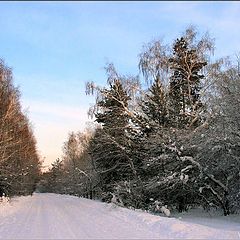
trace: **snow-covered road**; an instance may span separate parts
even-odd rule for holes
[[[237,222],[224,220],[216,226],[210,223],[211,227],[197,223],[191,223],[191,217],[186,221],[173,218],[162,217],[139,211],[134,211],[117,207],[111,204],[107,204],[96,201],[64,195],[38,193],[32,196],[15,198],[9,203],[0,203],[0,238],[7,239],[62,239],[70,239],[74,238],[81,239],[140,239],[144,239],[189,238],[214,239],[218,238],[223,239],[240,239],[240,227]],[[210,222],[215,220],[209,219]]]

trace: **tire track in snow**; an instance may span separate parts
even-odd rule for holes
[[[58,203],[56,203],[54,207],[55,209],[55,220],[58,219],[57,226],[58,224],[60,229],[63,223],[64,227],[64,234],[60,230],[59,238],[65,238],[65,234],[66,236],[66,238],[77,239],[78,237],[76,233],[76,227],[71,224],[74,222],[72,216],[68,214],[70,213],[67,211],[65,211],[66,206],[58,206]],[[81,237],[84,238],[89,238],[88,234],[82,228],[82,232]]]
[[[238,239],[237,231],[227,231],[192,223],[186,223],[174,218],[165,218],[142,212],[129,210],[124,208],[114,207],[111,205],[92,200],[65,195],[49,194],[35,194],[31,197],[19,197],[13,202],[12,206],[8,205],[9,212],[4,212],[0,217],[0,238],[9,239],[65,239],[133,239],[171,239],[175,238],[194,239],[198,238],[206,239],[219,238]]]
[[[88,230],[88,236],[94,238],[92,231],[93,228],[99,240],[101,238],[106,239],[132,238],[143,239],[141,238],[148,239],[159,238],[159,235],[153,233],[148,229],[142,225],[131,221],[127,220],[127,218],[123,216],[117,216],[114,212],[118,209],[112,208],[105,208],[106,204],[88,200],[85,202],[86,199],[79,199],[79,206],[75,206],[69,202],[69,207],[64,206],[64,210],[69,213],[69,216],[81,225],[84,226],[85,224],[85,233],[87,229]],[[85,217],[83,218],[75,214],[79,212],[79,208],[81,208],[81,215]],[[87,228],[86,223],[91,221],[91,229]],[[99,209],[99,204],[105,206]],[[98,209],[94,207],[95,204],[98,205]],[[97,209],[98,213],[96,215],[96,209]],[[93,205],[92,208],[88,205]],[[100,218],[96,217],[100,215]],[[115,225],[111,224],[115,222]],[[119,236],[119,232],[121,233]],[[116,227],[116,229],[113,228]]]

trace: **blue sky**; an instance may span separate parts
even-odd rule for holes
[[[62,143],[66,140],[69,131],[83,130],[85,121],[88,121],[87,110],[94,97],[85,96],[85,81],[92,80],[104,86],[105,76],[104,67],[106,62],[113,62],[120,72],[126,74],[138,74],[138,56],[142,49],[143,44],[155,39],[161,38],[170,43],[183,32],[190,23],[196,25],[201,34],[208,30],[215,39],[216,48],[215,57],[230,55],[234,57],[235,53],[240,51],[240,3],[227,1],[211,2],[194,1],[190,2],[154,2],[148,1],[136,2],[80,2],[0,2],[0,37],[0,56],[13,69],[15,84],[20,86],[23,107],[28,109],[28,113],[33,125],[40,152],[46,159],[46,165],[61,156]]]

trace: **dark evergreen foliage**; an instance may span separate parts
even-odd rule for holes
[[[153,122],[159,126],[161,126],[166,127],[169,122],[169,118],[166,94],[162,84],[160,80],[160,77],[158,76],[149,90],[149,93],[146,94],[145,98],[141,104],[142,110],[146,115],[148,117],[148,121],[149,123]]]
[[[84,151],[79,155],[76,150],[81,143],[77,141],[73,133],[65,146],[65,167],[61,168],[59,161],[46,176],[45,180],[54,192],[58,188],[53,185],[64,186],[57,191],[82,196],[99,198],[105,201],[111,201],[122,206],[146,209],[152,211],[158,211],[163,206],[180,212],[185,211],[192,207],[202,206],[207,210],[211,208],[221,208],[226,215],[240,210],[239,201],[240,196],[239,187],[240,155],[239,98],[239,76],[234,66],[224,70],[221,67],[223,61],[218,61],[213,64],[208,63],[208,53],[212,50],[213,46],[211,39],[206,34],[197,42],[195,29],[191,27],[186,30],[184,34],[174,42],[172,53],[168,52],[168,47],[159,41],[151,42],[140,56],[139,67],[150,87],[145,91],[139,91],[140,98],[136,98],[136,85],[131,84],[134,78],[127,78],[119,75],[112,64],[108,65],[106,69],[108,74],[108,88],[97,87],[93,82],[87,84],[87,93],[96,95],[96,101],[91,113],[99,125],[84,146]],[[81,165],[84,161],[89,163],[91,171]],[[207,96],[203,96],[204,89]],[[66,161],[70,165],[66,168]]]
[[[170,64],[170,68],[173,70],[173,74],[170,79],[169,90],[169,94],[171,106],[171,117],[177,127],[183,128],[190,125],[194,124],[196,126],[200,123],[197,114],[202,106],[201,99],[200,100],[201,81],[204,77],[204,75],[199,73],[206,64],[207,66],[207,62],[200,59],[199,54],[196,49],[191,48],[189,43],[185,37],[181,37],[180,39],[177,39],[173,47],[173,57],[169,59]]]

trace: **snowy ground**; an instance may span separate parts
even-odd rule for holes
[[[39,193],[32,196],[15,198],[8,203],[0,203],[0,238],[7,239],[34,239],[70,239],[74,238],[81,239],[152,239],[163,239],[172,238],[177,239],[181,238],[200,239],[240,239],[240,216],[235,216],[225,217],[223,216],[213,217],[205,213],[198,217],[196,213],[178,215],[170,218],[153,215],[139,211],[134,211],[117,207],[111,204],[107,204],[96,201],[64,195],[50,194],[41,194]]]

